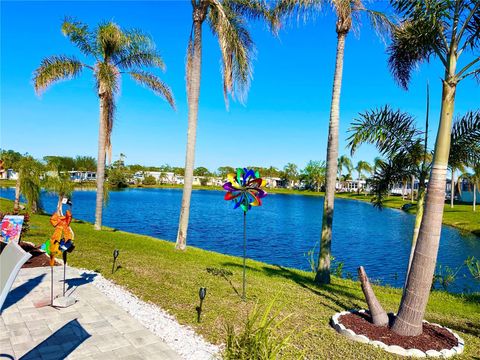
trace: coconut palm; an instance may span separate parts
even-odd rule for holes
[[[192,0],[192,28],[187,50],[186,76],[187,80],[188,123],[184,183],[178,231],[176,242],[176,248],[182,250],[186,249],[186,242],[189,218],[194,166],[196,135],[200,91],[202,48],[202,25],[206,21],[219,43],[222,59],[223,90],[225,101],[228,107],[228,97],[244,99],[248,89],[252,73],[252,58],[254,50],[254,45],[247,27],[247,19],[270,19],[270,14],[265,4],[259,1],[251,0]]]
[[[115,114],[115,101],[120,89],[120,79],[122,74],[128,74],[136,82],[150,89],[157,95],[161,96],[174,108],[174,99],[168,86],[152,73],[144,69],[149,67],[165,69],[164,62],[157,51],[151,38],[138,30],[123,30],[116,24],[112,22],[105,22],[98,25],[93,31],[86,24],[70,19],[65,19],[62,25],[62,32],[80,51],[85,56],[93,59],[93,64],[89,65],[73,57],[62,55],[53,55],[42,60],[41,65],[34,71],[34,87],[37,94],[41,93],[56,82],[77,77],[85,70],[91,70],[95,83],[95,88],[100,104],[100,114],[97,168],[96,178],[97,184],[95,222],[95,230],[101,230],[103,204],[106,155],[111,159],[111,135],[113,127]]]
[[[405,294],[402,299],[398,313],[392,327],[393,331],[400,335],[413,336],[422,333],[422,322],[428,300],[436,262],[442,223],[446,177],[450,148],[453,111],[457,86],[464,78],[480,74],[478,63],[480,59],[479,53],[480,35],[478,24],[480,20],[480,1],[465,0],[445,1],[398,0],[390,2],[401,18],[401,22],[394,32],[389,50],[389,63],[393,76],[403,88],[407,89],[413,71],[420,63],[434,58],[439,59],[444,69],[444,76],[442,80],[442,97],[440,118],[427,194],[426,193],[424,214],[420,228],[419,234],[406,284]],[[468,53],[470,57],[465,64],[460,65],[459,60],[462,55]]]
[[[356,166],[355,169],[356,170],[358,175],[357,194],[361,193],[360,192],[360,181],[362,177],[362,173],[365,172],[371,174],[372,172],[372,167],[368,162],[364,161],[359,161]]]
[[[315,282],[321,284],[330,283],[330,271],[331,245],[335,190],[337,170],[338,140],[340,109],[340,95],[342,82],[345,41],[352,28],[359,27],[359,19],[363,13],[367,16],[375,30],[382,36],[389,33],[392,24],[385,14],[366,8],[361,0],[280,0],[275,10],[276,16],[287,16],[300,13],[308,14],[318,12],[323,5],[330,6],[336,17],[336,24],[337,44],[335,68],[331,101],[326,164],[327,168],[326,187],[322,223],[322,228],[318,266]]]

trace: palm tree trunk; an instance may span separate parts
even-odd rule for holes
[[[337,43],[336,62],[333,86],[331,107],[330,114],[329,130],[327,150],[326,179],[326,184],[322,222],[322,228],[320,250],[318,265],[315,282],[319,284],[330,284],[330,267],[331,249],[332,227],[333,223],[334,203],[336,176],[337,173],[338,145],[339,115],[340,111],[340,98],[343,70],[344,48],[347,33],[339,32],[337,38]]]
[[[445,197],[446,178],[450,147],[451,128],[454,106],[456,83],[448,80],[455,74],[455,59],[452,55],[450,72],[447,73],[447,79],[443,83],[441,115],[430,179],[426,196],[424,213],[415,249],[404,295],[400,304],[398,314],[391,329],[396,333],[405,336],[414,336],[422,333],[422,322],[428,300],[435,268],[441,231]]]
[[[412,240],[411,250],[409,260],[407,271],[407,278],[410,271],[413,256],[417,242],[420,228],[423,217],[424,212],[424,208],[425,190],[419,188],[419,198],[417,202],[417,211],[416,215],[413,235]]]
[[[451,172],[451,197],[450,202],[451,200],[450,207],[453,208],[454,208],[454,204],[455,188],[455,178],[454,180],[455,173],[454,175],[455,171],[452,167]]]
[[[186,242],[189,219],[191,194],[192,190],[195,153],[196,136],[198,113],[198,107],[200,92],[201,70],[202,44],[202,30],[203,14],[196,14],[201,10],[197,7],[194,11],[194,36],[193,53],[188,88],[188,124],[186,154],[183,193],[180,214],[179,225],[176,242],[176,249],[182,250],[186,250]]]
[[[14,212],[16,212],[19,210],[20,200],[20,172],[18,172],[17,175],[15,190],[15,195],[14,208]]]
[[[99,93],[100,105],[99,131],[98,144],[97,172],[96,175],[96,202],[95,219],[94,230],[101,230],[102,222],[102,217],[104,197],[105,164],[106,160],[106,141],[107,121],[106,117],[108,116],[107,107],[107,99],[103,90],[102,85],[100,85]]]
[[[411,202],[415,201],[414,200],[414,189],[415,177],[413,174],[411,177]]]
[[[473,211],[476,212],[476,184],[474,181],[473,188]]]

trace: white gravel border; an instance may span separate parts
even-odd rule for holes
[[[358,335],[353,331],[347,328],[339,322],[340,316],[349,314],[350,313],[365,313],[367,310],[350,310],[337,313],[331,318],[331,324],[337,332],[355,341],[370,344],[383,349],[388,352],[401,356],[418,357],[438,357],[447,358],[462,353],[464,349],[464,340],[450,329],[435,323],[430,324],[445,329],[451,333],[458,341],[458,345],[450,349],[442,349],[441,351],[431,350],[424,352],[418,349],[405,349],[399,346],[393,345],[388,345],[380,341],[373,341],[363,335]],[[425,324],[430,322],[423,320]]]
[[[191,327],[179,324],[174,317],[154,304],[144,302],[134,295],[120,286],[106,279],[100,274],[90,270],[78,269],[83,272],[90,274],[96,274],[93,281],[93,285],[97,288],[111,300],[125,310],[142,324],[165,342],[184,359],[189,360],[193,359],[200,360],[212,360],[221,358],[221,348],[208,342],[199,335],[195,333]]]

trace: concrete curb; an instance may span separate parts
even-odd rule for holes
[[[429,323],[432,325],[445,329],[453,335],[458,341],[458,345],[450,349],[442,349],[441,351],[431,350],[424,352],[418,349],[405,349],[396,345],[388,345],[380,341],[368,339],[365,335],[359,335],[347,328],[339,322],[339,318],[343,315],[346,315],[350,313],[364,313],[367,311],[362,309],[363,310],[354,310],[339,312],[332,316],[331,321],[331,325],[338,333],[351,339],[363,343],[367,343],[382,349],[386,351],[397,355],[409,357],[438,357],[447,358],[462,353],[464,349],[464,340],[450,329],[435,323]],[[430,322],[423,320],[425,324]]]

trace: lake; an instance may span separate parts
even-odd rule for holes
[[[389,209],[377,210],[370,203],[336,198],[332,250],[335,261],[344,263],[343,275],[352,274],[356,279],[356,268],[360,265],[364,266],[370,278],[400,288],[404,281],[413,231],[414,217],[400,210]],[[247,257],[268,263],[305,270],[310,269],[306,253],[313,248],[318,249],[324,197],[293,195],[269,194],[261,207],[253,208],[247,215]],[[181,189],[126,189],[111,192],[109,201],[104,211],[103,225],[126,231],[139,233],[175,242],[182,194]],[[192,195],[190,222],[187,245],[241,257],[243,250],[243,212],[239,209],[234,210],[231,203],[223,200],[224,191],[196,190]],[[456,292],[471,290],[480,291],[480,286],[473,281],[466,267],[462,265],[465,259],[472,255],[480,260],[480,239],[473,235],[463,235],[453,227],[443,226],[438,258],[438,264],[456,269],[461,266],[456,281],[448,290]],[[95,191],[89,190],[73,192],[73,218],[94,222]],[[42,201],[45,210],[50,213],[55,210],[57,197],[42,192]],[[14,199],[14,188],[1,188],[0,197]]]

